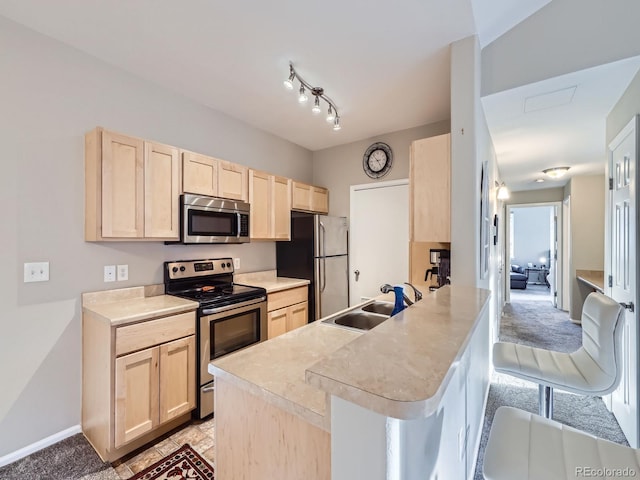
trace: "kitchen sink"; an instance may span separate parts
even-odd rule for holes
[[[347,328],[361,330],[369,330],[377,326],[389,318],[390,314],[393,309],[393,303],[375,301],[362,307],[339,314],[335,315],[324,320],[321,322],[331,325]]]
[[[362,307],[362,311],[369,312],[390,316],[394,308],[394,304],[386,302],[380,302],[376,301]]]

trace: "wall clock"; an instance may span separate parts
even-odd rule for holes
[[[390,171],[393,161],[393,154],[391,148],[386,143],[376,142],[367,148],[363,157],[363,169],[368,176],[375,179],[382,177]]]

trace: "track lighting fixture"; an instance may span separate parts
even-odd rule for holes
[[[299,91],[298,102],[302,104],[307,102],[308,98],[306,91],[307,90],[315,97],[314,104],[311,111],[315,114],[321,113],[320,99],[324,100],[328,105],[328,113],[326,119],[327,122],[333,125],[333,130],[337,131],[341,129],[340,118],[338,114],[338,110],[335,104],[324,92],[323,88],[319,87],[314,87],[304,80],[299,75],[295,70],[292,63],[290,63],[290,73],[288,78],[284,82],[285,89],[293,90],[294,86],[293,82],[296,80],[300,82],[300,87]]]

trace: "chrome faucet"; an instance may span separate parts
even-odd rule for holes
[[[404,283],[408,285],[414,290],[414,297],[416,302],[422,299],[422,293],[418,290],[411,284],[407,282]],[[393,286],[387,284],[381,285],[380,291],[383,293],[393,293],[394,291]],[[411,301],[407,295],[403,293],[403,299],[407,306],[413,305],[414,301]]]
[[[420,301],[423,297],[423,295],[421,291],[420,291],[414,286],[410,283],[406,282],[404,282],[405,284],[410,286],[413,289],[415,302],[416,302]]]

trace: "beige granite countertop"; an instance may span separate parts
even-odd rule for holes
[[[602,293],[604,292],[604,271],[600,270],[596,271],[592,270],[576,270],[576,276],[578,280],[584,283]]]
[[[406,419],[429,415],[437,406],[476,326],[477,321],[488,307],[490,291],[468,287],[446,286],[426,296],[419,302],[370,331],[360,332],[326,324],[320,320],[276,338],[225,357],[210,364],[209,371],[328,431],[330,426],[327,410],[327,395],[333,394],[387,416]],[[392,300],[393,295],[378,296],[377,300]]]
[[[83,311],[93,314],[97,318],[108,322],[113,326],[117,326],[138,321],[191,311],[198,307],[198,303],[190,300],[163,294],[159,286],[150,286],[146,287],[136,287],[86,293],[82,295],[83,305]]]
[[[329,393],[389,417],[408,419],[428,416],[436,409],[454,371],[455,366],[460,359],[484,309],[488,308],[490,291],[469,287],[445,286],[388,320],[336,351],[307,370],[307,382]]]
[[[330,431],[330,419],[327,414],[327,394],[305,382],[305,372],[307,368],[329,355],[336,350],[362,335],[360,332],[323,324],[317,321],[270,340],[226,356],[209,364],[209,372],[215,376],[220,377],[281,408],[296,415],[326,431]]]
[[[241,273],[234,274],[234,282],[236,283],[243,284],[265,288],[269,294],[279,291],[307,285],[311,282],[308,280],[283,277],[277,277],[277,270],[270,270],[268,271]]]

